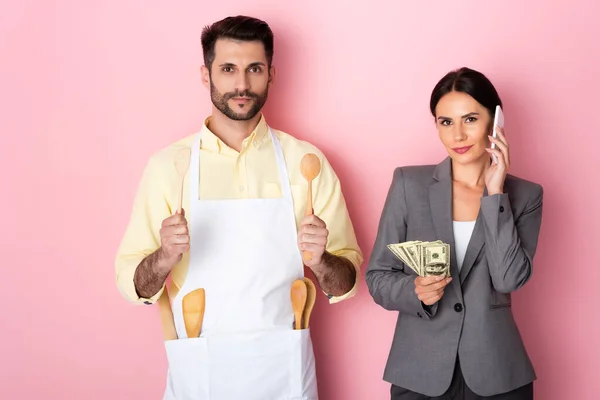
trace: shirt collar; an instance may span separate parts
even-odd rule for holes
[[[230,148],[209,129],[208,127],[211,117],[211,115],[205,119],[201,132],[202,148],[209,151],[219,153]],[[257,148],[264,140],[267,136],[268,128],[265,117],[261,113],[261,117],[256,127],[246,139],[245,138],[242,144],[242,150],[246,149],[251,144]]]

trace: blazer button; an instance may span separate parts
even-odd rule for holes
[[[504,212],[504,207],[502,206],[500,206],[499,210],[500,212]]]
[[[457,303],[454,306],[454,310],[457,312],[461,312],[463,308],[462,305],[463,304]]]
[[[422,314],[419,312],[418,311],[417,316],[420,318],[422,318]]]

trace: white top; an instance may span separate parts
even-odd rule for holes
[[[470,241],[471,237],[476,221],[453,221],[453,226],[455,246],[456,258],[458,266],[459,271],[461,270],[467,248]]]

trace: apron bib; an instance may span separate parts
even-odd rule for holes
[[[269,132],[275,150],[283,194],[281,198],[261,199],[199,200],[199,163],[200,134],[196,139],[192,148],[190,166],[190,212],[186,212],[190,228],[190,263],[184,284],[171,303],[178,339],[165,341],[169,369],[164,400],[318,400],[314,355],[309,329],[294,330],[290,291],[292,282],[304,276],[303,262],[297,244],[297,234],[292,195],[281,145],[269,127]],[[200,338],[187,338],[182,313],[182,297],[198,288],[205,288],[205,311]]]

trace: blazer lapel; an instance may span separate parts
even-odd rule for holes
[[[455,277],[459,277],[456,258],[454,251],[454,239],[452,219],[452,190],[451,167],[450,157],[448,157],[436,167],[433,177],[435,181],[429,188],[429,199],[433,223],[436,234],[436,240],[440,240],[450,245],[451,265],[451,276]],[[462,293],[459,282],[453,281],[451,284],[454,288],[459,299],[462,299]]]
[[[465,255],[460,273],[460,284],[464,282],[472,268],[476,259],[480,252],[485,242],[484,227],[484,223],[482,219],[481,211],[480,211],[477,218]],[[487,189],[485,187],[483,196],[487,196]]]

